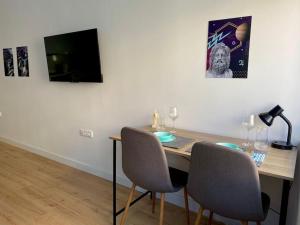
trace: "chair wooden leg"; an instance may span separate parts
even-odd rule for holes
[[[124,213],[123,213],[120,223],[120,225],[124,225],[126,221],[128,213],[128,211],[130,204],[132,200],[136,185],[134,184],[133,184],[131,189],[130,192],[127,202]]]
[[[164,207],[165,193],[161,193],[161,197],[160,210],[160,225],[163,225],[164,213]]]
[[[188,195],[187,188],[185,185],[184,190],[185,207],[186,213],[187,225],[190,225],[190,221],[189,208]]]
[[[213,217],[213,211],[210,211],[209,218],[208,225],[212,225]]]
[[[241,221],[241,224],[244,225],[248,225],[248,221]]]
[[[204,210],[205,209],[200,206],[198,213],[196,218],[195,225],[199,225],[201,221]]]
[[[156,198],[156,192],[152,192],[152,211],[153,215],[155,212]]]

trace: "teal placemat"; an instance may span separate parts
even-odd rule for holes
[[[179,149],[185,146],[186,145],[191,143],[194,142],[194,139],[182,137],[180,136],[176,136],[175,134],[176,138],[175,140],[170,142],[162,143],[163,146],[172,148]]]

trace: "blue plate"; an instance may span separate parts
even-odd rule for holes
[[[159,142],[170,142],[175,140],[177,138],[174,135],[168,132],[154,132],[155,136],[161,141]]]
[[[243,151],[238,145],[231,143],[222,143],[220,142],[215,144],[219,145],[230,148],[230,149],[239,151]]]

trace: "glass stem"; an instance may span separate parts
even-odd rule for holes
[[[249,147],[250,143],[249,137],[249,133],[250,131],[248,127],[247,129],[247,137],[246,138],[248,139],[246,139],[248,147]]]

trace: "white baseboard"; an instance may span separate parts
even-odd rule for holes
[[[112,173],[97,169],[85,163],[54,153],[38,147],[27,144],[5,137],[0,137],[0,141],[7,143],[33,153],[44,157],[58,162],[80,170],[89,173],[107,180],[112,181],[113,174]],[[183,192],[177,192],[179,193],[166,194],[166,201],[181,207],[184,207],[184,203]],[[117,183],[130,188],[131,184],[130,181],[126,178],[122,176],[117,176]],[[191,210],[196,211],[198,206],[190,199],[190,203]],[[144,191],[143,189],[139,188],[138,191]]]
[[[52,152],[50,152],[44,149],[17,141],[10,138],[4,137],[0,137],[0,141],[13,145],[25,150],[36,154],[44,157],[61,163],[88,173],[98,176],[107,180],[112,180],[112,174],[94,168],[85,163],[69,158],[63,156]]]

